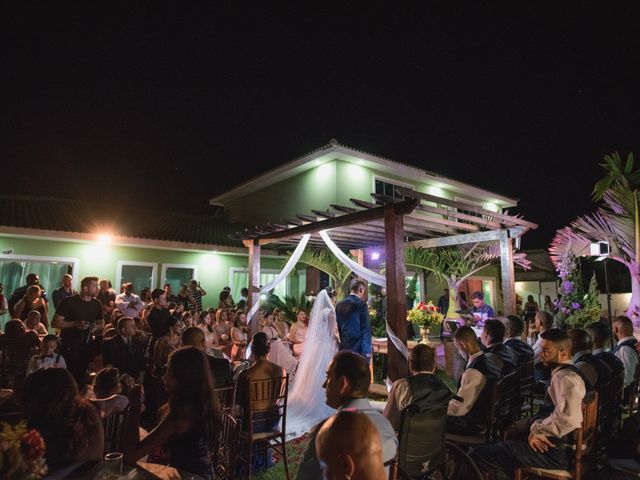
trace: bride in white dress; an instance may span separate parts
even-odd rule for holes
[[[317,296],[311,311],[307,336],[293,384],[289,393],[286,424],[287,434],[292,437],[300,436],[310,430],[314,425],[332,415],[336,411],[325,404],[325,392],[322,386],[325,380],[329,364],[338,350],[337,329],[335,310],[335,291],[322,290]]]

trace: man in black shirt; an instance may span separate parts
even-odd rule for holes
[[[171,312],[166,308],[167,304],[165,290],[157,288],[152,291],[151,296],[153,304],[153,307],[148,316],[148,321],[152,336],[149,343],[149,358],[153,358],[153,354],[156,342],[169,332],[169,327],[171,319]]]
[[[93,352],[93,334],[96,330],[101,331],[104,325],[102,309],[102,304],[95,297],[98,291],[98,277],[84,277],[81,282],[81,290],[79,294],[63,299],[54,316],[52,326],[61,329],[61,337],[62,341],[61,352],[67,363],[67,368],[74,377],[80,390],[86,385],[87,368]]]

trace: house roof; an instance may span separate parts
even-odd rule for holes
[[[418,168],[412,165],[362,151],[358,149],[341,144],[334,138],[329,143],[302,156],[296,158],[280,166],[270,170],[247,181],[230,190],[210,199],[210,205],[224,205],[224,203],[269,186],[336,159],[360,165],[405,178],[429,183],[457,193],[468,195],[489,202],[498,203],[503,208],[517,205],[518,199],[508,197],[492,192],[455,180],[434,172]]]
[[[163,211],[163,213],[130,207],[122,208],[115,206],[106,209],[104,204],[64,199],[7,195],[0,195],[0,232],[6,233],[26,229],[43,232],[66,232],[76,234],[96,236],[105,232],[120,239],[140,239],[157,240],[185,246],[189,245],[204,248],[214,246],[242,248],[242,243],[229,237],[241,226],[227,224],[213,217],[182,214]]]

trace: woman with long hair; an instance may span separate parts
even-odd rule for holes
[[[143,441],[139,441],[137,427],[139,422],[133,421],[128,423],[129,430],[125,436],[124,456],[127,463],[133,463],[159,446],[166,443],[169,456],[169,465],[179,470],[200,476],[206,479],[213,479],[213,461],[217,447],[217,438],[220,426],[219,411],[208,360],[203,352],[194,347],[189,346],[178,349],[170,355],[166,373],[163,380],[169,397],[168,403],[161,410],[162,419]],[[131,400],[138,406],[139,394]]]
[[[46,302],[41,296],[42,290],[38,284],[29,286],[23,299],[16,304],[14,311],[14,318],[18,318],[25,321],[30,311],[35,310],[39,312],[41,316],[40,320],[44,327],[48,329],[49,325],[48,318],[48,310]]]
[[[233,362],[238,361],[242,361],[244,358],[247,345],[247,339],[243,330],[243,326],[241,318],[241,315],[236,315],[234,321],[233,326],[231,330],[231,338],[233,342],[231,353],[231,359]]]
[[[199,315],[197,323],[197,327],[202,330],[205,336],[205,340],[206,348],[210,349],[218,343],[218,338],[213,326],[213,322],[215,318],[214,314],[214,310],[210,308],[207,312],[203,312]]]
[[[102,458],[104,447],[104,433],[101,419],[97,409],[79,396],[76,382],[66,369],[59,368],[39,369],[26,378],[22,400],[25,418],[29,427],[39,430],[46,444],[46,461],[50,470],[74,463],[98,460]]]

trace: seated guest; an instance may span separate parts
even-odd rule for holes
[[[278,332],[278,337],[283,340],[289,338],[289,326],[285,319],[283,312],[275,309],[274,314],[274,320],[273,325]]]
[[[471,296],[472,303],[473,307],[471,309],[470,313],[475,318],[475,322],[478,326],[482,326],[487,319],[496,317],[493,308],[485,303],[484,294],[479,291],[475,291]]]
[[[298,359],[301,355],[303,350],[308,328],[307,313],[303,310],[298,311],[296,316],[297,320],[291,327],[289,334],[289,338],[292,344],[294,354]]]
[[[202,312],[198,317],[197,323],[197,327],[202,330],[205,337],[207,348],[208,349],[214,348],[214,345],[218,345],[218,341],[216,333],[214,329],[213,324],[215,321],[215,311],[213,308],[209,308],[207,312]]]
[[[215,316],[216,322],[213,326],[217,341],[218,348],[224,352],[230,358],[232,345],[231,336],[231,328],[228,322],[228,312],[224,309],[217,309]]]
[[[224,358],[217,358],[206,353],[206,345],[205,336],[201,329],[197,327],[189,327],[183,332],[182,339],[183,346],[192,346],[197,348],[205,354],[210,366],[214,381],[214,388],[230,385],[233,383],[230,364],[228,360]]]
[[[338,351],[330,364],[324,385],[327,405],[338,410],[352,410],[364,413],[375,426],[381,438],[382,446],[382,459],[385,465],[395,458],[398,444],[394,429],[390,422],[376,409],[372,406],[367,398],[371,377],[368,362],[364,357],[349,350]],[[324,421],[310,431],[310,440],[297,474],[297,480],[318,480],[323,478],[318,458],[315,439]]]
[[[252,366],[240,373],[237,382],[236,402],[243,412],[248,411],[250,399],[251,401],[249,388],[251,380],[257,380],[272,379],[276,381],[286,375],[282,368],[278,365],[269,361],[267,358],[270,350],[270,344],[265,334],[261,332],[254,335],[251,347],[255,362]],[[255,407],[261,410],[275,409],[275,404],[266,401]],[[264,424],[258,431],[270,431],[276,424]],[[254,423],[254,432],[256,427]]]
[[[42,336],[47,335],[47,330],[45,326],[41,322],[41,315],[39,311],[35,310],[31,310],[27,315],[25,322],[26,331],[31,331],[35,332],[38,336]]]
[[[613,352],[616,356],[623,363],[625,372],[624,378],[625,396],[625,403],[629,395],[629,387],[634,380],[638,361],[638,354],[636,350],[637,341],[633,334],[633,325],[630,319],[625,316],[619,316],[614,319],[613,326],[613,332],[617,341],[616,345]]]
[[[294,356],[290,348],[281,341],[278,332],[274,325],[274,319],[275,317],[273,312],[265,312],[261,331],[266,334],[271,344],[270,349],[270,359],[275,363],[281,366],[286,372],[290,374],[290,380],[292,379],[299,361]]]
[[[452,394],[448,387],[436,376],[436,353],[434,349],[424,344],[419,344],[410,351],[409,364],[410,377],[398,380],[393,384],[384,413],[396,431],[399,430],[402,411],[410,405],[422,412],[430,411],[438,409],[446,409],[451,398]]]
[[[91,461],[98,461],[102,459],[104,447],[104,432],[99,413],[92,405],[80,397],[76,382],[67,370],[60,368],[50,368],[36,371],[26,379],[22,400],[25,418],[29,427],[39,431],[46,444],[46,462],[51,472],[62,466]]]
[[[55,352],[59,347],[59,341],[57,335],[50,334],[43,337],[40,347],[40,354],[33,356],[29,362],[27,373],[29,375],[35,371],[40,369],[53,368],[66,368],[66,363],[61,354]]]
[[[41,317],[40,320],[47,329],[49,324],[48,319],[48,309],[46,301],[42,296],[43,291],[39,285],[32,285],[27,288],[24,298],[16,304],[14,312],[14,318],[18,318],[25,321],[30,311],[39,311]]]
[[[495,382],[502,378],[501,368],[491,354],[486,354],[481,350],[475,333],[471,327],[464,326],[457,329],[454,335],[454,343],[463,358],[467,359],[467,365],[460,379],[457,394],[448,404],[447,432],[457,434],[476,434],[484,432],[486,411],[490,408],[491,394]]]
[[[241,315],[245,314],[239,314],[235,316],[233,326],[231,330],[231,337],[233,344],[231,352],[231,360],[235,362],[244,360],[247,344],[247,338],[244,332],[244,326],[242,323]]]
[[[552,328],[554,320],[552,314],[547,311],[538,311],[535,316],[535,328],[538,333],[538,337],[532,348],[534,351],[534,377],[535,381],[544,385],[548,384],[551,372],[549,368],[545,367],[540,358],[542,341],[541,334],[546,331]]]
[[[355,411],[343,411],[337,413],[324,422],[318,433],[315,442],[320,464],[326,478],[337,479],[368,480],[386,480],[388,476],[385,470],[382,458],[382,448],[380,436],[374,424],[365,414]]]
[[[160,446],[165,444],[169,457],[169,465],[186,473],[198,475],[206,479],[214,478],[212,460],[215,456],[220,426],[219,412],[210,369],[205,354],[195,347],[187,346],[171,352],[164,378],[164,383],[169,396],[168,404],[161,409],[162,421],[140,442],[138,433],[139,418],[130,418],[123,441],[125,462],[133,463]],[[139,410],[141,399],[139,395],[133,395],[140,390],[131,389],[132,413]],[[133,413],[129,417],[136,417],[138,413]]]
[[[159,339],[154,348],[154,363],[155,369],[158,375],[162,374],[168,361],[168,358],[171,353],[182,346],[182,325],[181,320],[171,316],[169,323],[169,330],[163,337]]]
[[[89,400],[98,410],[102,418],[111,414],[124,411],[130,405],[127,396],[121,395],[122,391],[119,372],[117,368],[104,368],[97,373],[94,381],[93,390],[95,398]]]
[[[541,334],[541,359],[552,371],[551,381],[547,392],[551,408],[541,412],[538,417],[519,422],[519,430],[528,435],[528,440],[517,438],[496,444],[483,446],[472,449],[470,456],[481,470],[485,472],[504,471],[511,472],[517,467],[535,467],[547,469],[567,469],[575,451],[572,447],[572,432],[581,427],[582,417],[581,406],[586,390],[581,373],[571,362],[571,341],[567,333],[561,329],[549,329]]]
[[[500,320],[494,319],[488,319],[485,322],[480,339],[485,348],[485,353],[489,353],[493,354],[500,365],[501,371],[503,376],[507,375],[517,370],[518,364],[518,359],[516,353],[509,347],[503,343],[505,331],[505,326]]]
[[[517,357],[519,366],[534,359],[534,353],[533,348],[521,340],[525,327],[525,322],[519,316],[513,315],[509,315],[505,317],[505,338],[503,343],[514,351]]]
[[[624,365],[620,359],[613,353],[605,350],[605,346],[609,344],[611,340],[610,328],[602,322],[594,322],[587,327],[587,331],[588,331],[592,340],[592,355],[607,365],[611,369],[612,374],[616,374],[624,370]]]
[[[583,374],[588,382],[584,382],[588,392],[594,388],[600,388],[607,382],[610,377],[611,372],[608,366],[599,360],[593,357],[591,349],[591,338],[586,330],[580,329],[572,329],[567,332],[572,343],[572,362]]]
[[[37,351],[41,343],[36,333],[32,331],[26,331],[23,322],[17,319],[14,319],[7,322],[4,335],[0,336],[0,350],[5,351],[5,359],[4,372],[7,377],[6,379],[7,385],[20,389],[26,376],[29,363],[32,357]]]
[[[145,368],[144,345],[135,335],[137,331],[134,320],[130,317],[119,317],[117,328],[118,334],[107,340],[103,344],[103,362],[105,366],[112,366],[118,369],[120,373],[127,374],[136,379],[137,383],[142,383]]]

